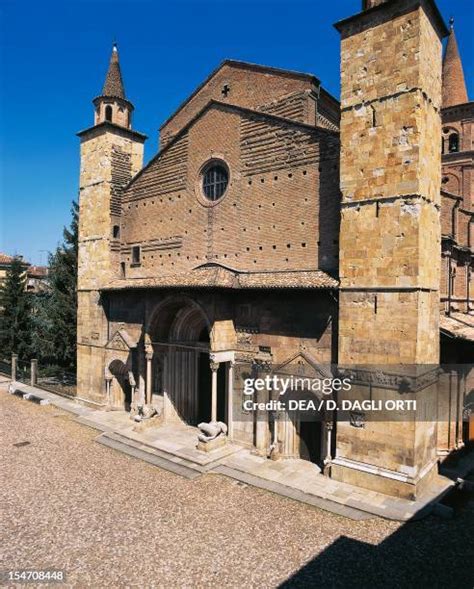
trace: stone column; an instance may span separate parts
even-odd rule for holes
[[[227,381],[228,389],[228,408],[227,416],[228,424],[227,422],[228,430],[228,437],[231,441],[233,437],[233,400],[234,372],[234,368],[235,362],[230,360],[228,368],[228,377]]]
[[[30,380],[31,386],[36,386],[37,382],[38,368],[38,360],[36,359],[32,359],[31,362]]]
[[[210,366],[212,374],[212,387],[211,392],[212,390],[211,403],[211,421],[217,421],[217,373],[219,366],[218,362],[211,361]]]
[[[136,395],[136,382],[134,376],[133,371],[130,370],[128,373],[128,380],[130,385],[131,391],[130,416],[133,417],[136,415],[138,406]]]
[[[258,409],[255,412],[256,425],[255,423],[255,452],[262,456],[267,456],[269,448],[269,442],[268,438],[269,434],[268,417],[268,411]],[[268,390],[259,391],[256,391],[256,401],[260,403],[268,401]]]
[[[152,365],[153,353],[152,349],[147,349],[145,354],[146,362],[146,404],[151,406],[152,398]]]
[[[106,384],[106,388],[107,408],[109,411],[112,407],[111,392],[111,387],[112,377],[110,376],[106,376],[105,378]]]
[[[324,460],[324,465],[323,472],[326,476],[330,474],[330,470],[332,458],[331,454],[332,436],[333,424],[330,420],[325,422],[326,436],[326,456]]]
[[[466,377],[466,372],[463,371],[460,375],[458,393],[458,397],[457,420],[458,424],[457,431],[456,448],[458,449],[464,447],[463,434],[463,410],[464,398],[467,392]],[[469,370],[469,367],[466,367],[466,370]],[[460,370],[460,367],[457,368]]]
[[[16,381],[17,377],[18,359],[18,355],[16,354],[12,354],[11,359],[11,377],[12,381]]]
[[[270,458],[273,460],[277,460],[281,458],[279,439],[280,431],[280,412],[277,408],[276,410],[272,412],[273,416],[273,435],[271,440],[270,453]],[[278,391],[272,390],[270,396],[271,400],[278,402],[280,396]]]

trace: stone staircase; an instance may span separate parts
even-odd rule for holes
[[[168,452],[158,449],[147,444],[138,442],[115,432],[106,432],[95,438],[98,443],[113,449],[142,460],[169,471],[189,479],[194,479],[202,475],[207,469],[199,465],[183,458],[179,458]]]

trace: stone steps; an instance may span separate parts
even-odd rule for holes
[[[252,486],[266,490],[288,498],[302,502],[324,510],[333,513],[358,521],[374,518],[373,514],[328,500],[310,494],[274,481],[269,480],[240,470],[235,469],[225,465],[219,465],[212,472],[223,475],[248,484]]]
[[[136,442],[119,434],[111,432],[105,432],[96,439],[97,442],[103,445],[139,459],[184,477],[190,479],[194,479],[200,476],[203,471],[191,463],[180,459],[178,460],[172,455],[147,445]]]
[[[177,464],[185,464],[201,473],[205,471],[206,467],[192,462],[192,461],[157,447],[145,440],[141,441],[131,438],[126,435],[119,432],[114,432],[113,437],[122,443],[128,444],[161,457]]]
[[[162,447],[158,447],[160,440],[148,441],[142,438],[137,440],[138,435],[129,432],[125,432],[114,430],[114,434],[120,437],[124,443],[132,442],[159,454],[174,461],[191,465],[196,468],[201,472],[209,471],[222,462],[227,457],[233,453],[242,450],[231,443],[227,444],[221,448],[217,449],[210,453],[200,452],[192,450],[185,453],[182,449],[178,448],[171,450]]]

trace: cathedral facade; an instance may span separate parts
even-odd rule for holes
[[[78,398],[94,407],[136,411],[137,407],[157,407],[167,422],[195,426],[201,422],[222,422],[231,441],[265,456],[276,450],[279,458],[303,458],[322,465],[334,478],[401,496],[414,497],[436,469],[440,444],[434,421],[360,428],[329,415],[315,424],[283,419],[277,429],[275,418],[263,414],[256,423],[243,409],[243,380],[254,370],[304,370],[306,366],[321,374],[337,365],[429,366],[441,361],[466,362],[473,350],[469,322],[472,313],[473,105],[468,100],[453,29],[449,33],[432,0],[366,0],[360,13],[336,24],[341,36],[341,103],[325,90],[316,76],[226,59],[161,126],[159,152],[143,167],[144,135],[132,129],[133,104],[126,98],[116,46],[113,50],[102,94],[95,99],[94,125],[79,133],[81,150],[78,297]],[[447,444],[448,451],[463,443],[458,433]],[[442,71],[442,38],[450,34]],[[434,411],[428,384],[426,411]]]

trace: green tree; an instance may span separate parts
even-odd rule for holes
[[[45,295],[40,295],[37,299],[37,309],[35,315],[35,346],[41,359],[50,363],[74,370],[76,365],[76,334],[77,312],[77,270],[78,248],[78,204],[74,201],[71,208],[72,220],[69,228],[63,228],[63,242],[48,258],[49,267],[48,284],[49,288]]]
[[[12,353],[17,353],[21,361],[30,359],[32,350],[31,345],[32,330],[31,313],[31,305],[32,299],[30,293],[26,292],[26,265],[20,257],[15,257],[6,273],[5,280],[0,289],[0,353],[7,358]]]

